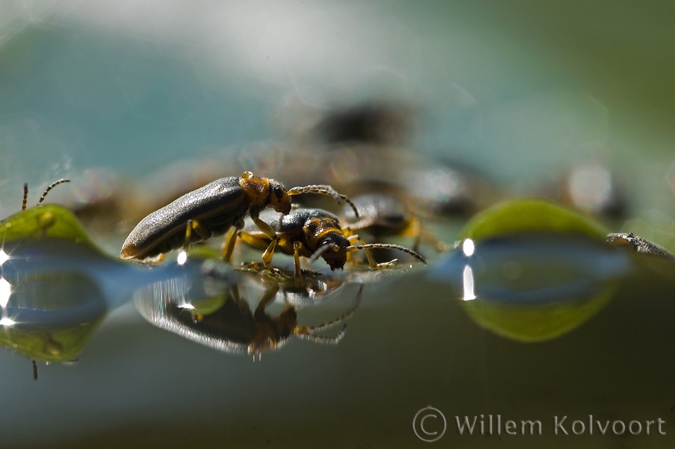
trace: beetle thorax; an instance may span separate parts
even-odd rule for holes
[[[239,183],[248,198],[251,208],[258,207],[264,208],[267,204],[269,191],[269,181],[267,178],[250,175],[249,177],[241,176]]]
[[[315,251],[320,245],[321,241],[325,239],[329,235],[331,235],[331,240],[340,240],[340,237],[344,237],[343,233],[338,223],[334,219],[327,217],[315,218],[309,220],[304,224],[303,229],[306,244],[310,250]]]

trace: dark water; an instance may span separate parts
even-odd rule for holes
[[[334,296],[304,302],[297,312],[299,325],[313,325],[332,320],[351,307],[361,282],[365,282],[360,304],[349,321],[343,341],[333,346],[292,337],[279,349],[262,353],[261,358],[218,351],[154,326],[140,315],[131,301],[117,309],[102,290],[111,311],[87,343],[75,365],[39,364],[39,381],[33,381],[28,357],[5,350],[1,354],[4,377],[2,395],[3,447],[226,447],[398,447],[425,446],[415,434],[412,418],[428,405],[438,410],[420,424],[429,409],[418,415],[417,433],[426,438],[438,437],[443,429],[439,411],[446,417],[447,429],[435,445],[470,447],[667,447],[675,441],[675,395],[671,388],[675,365],[670,349],[675,342],[671,323],[675,307],[670,293],[675,285],[672,265],[650,258],[630,258],[626,253],[577,239],[565,240],[568,254],[554,257],[562,242],[544,244],[536,238],[478,244],[470,259],[457,250],[435,261],[427,269],[402,267],[383,274],[360,271],[340,280]],[[201,275],[201,262],[191,258],[184,268],[170,263],[152,271],[134,298],[166,305],[199,291],[227,290],[234,278],[225,267],[217,278]],[[573,323],[553,338],[531,330],[534,322],[546,331],[562,315]],[[253,310],[265,291],[250,283],[240,289]],[[473,267],[475,299],[466,301],[465,265]],[[472,435],[458,433],[457,421],[477,420]],[[115,273],[121,291],[134,276]],[[283,304],[269,306],[269,316],[279,316]],[[256,280],[257,274],[239,273],[239,277]],[[504,338],[503,326],[510,327],[511,335]],[[494,324],[495,307],[502,322]],[[530,267],[525,260],[539,260]],[[334,336],[340,328],[324,333]]]

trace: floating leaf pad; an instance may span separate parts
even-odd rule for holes
[[[540,199],[520,199],[501,203],[473,217],[466,225],[460,234],[461,239],[469,238],[476,241],[518,233],[535,232],[576,233],[604,240],[608,232],[603,226],[593,220],[548,201]]]
[[[71,239],[78,243],[85,242],[94,247],[79,221],[70,211],[59,205],[45,205],[31,208],[15,214],[0,222],[0,237],[4,243],[24,239],[34,239],[47,237],[54,238],[64,238]]]

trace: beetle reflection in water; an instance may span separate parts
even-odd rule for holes
[[[344,313],[329,321],[313,326],[298,325],[298,311],[301,306],[314,305],[331,297],[341,289],[345,282],[308,272],[301,284],[293,278],[281,273],[260,272],[257,268],[234,273],[228,269],[221,272],[206,267],[203,278],[203,296],[187,301],[185,290],[175,289],[175,283],[161,282],[139,292],[134,299],[140,314],[153,324],[209,347],[230,353],[246,353],[259,360],[263,352],[280,348],[292,335],[318,343],[338,344],[345,335],[345,321],[352,316],[359,304],[362,290],[361,286],[351,305]],[[240,292],[250,280],[263,288],[264,294],[253,311]],[[285,305],[279,315],[273,316],[266,310],[275,300]],[[323,331],[339,325],[343,326],[335,336],[322,335]],[[221,276],[231,280],[233,276],[237,278],[235,283],[222,282]]]

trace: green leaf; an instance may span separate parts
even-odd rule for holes
[[[501,303],[494,301],[479,299],[463,302],[463,306],[471,318],[481,326],[499,335],[521,342],[538,342],[553,339],[563,335],[582,325],[605,307],[614,295],[616,289],[608,285],[602,292],[596,294],[590,298],[574,298],[552,303],[522,305]]]
[[[24,239],[37,239],[46,237],[71,239],[78,243],[86,242],[94,246],[77,218],[69,211],[62,206],[54,205],[45,205],[31,208],[11,216],[0,222],[0,237],[4,243]]]
[[[562,207],[549,201],[540,199],[519,199],[498,204],[473,217],[466,225],[460,234],[461,239],[469,238],[476,241],[518,233],[534,232],[576,233],[604,240],[608,232],[603,226],[590,218]]]

